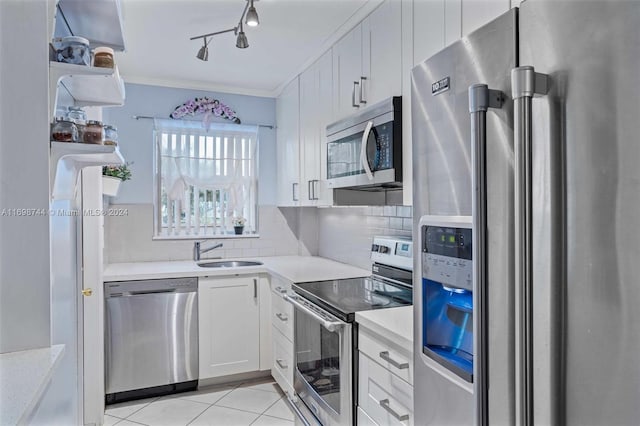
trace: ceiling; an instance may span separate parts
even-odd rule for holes
[[[259,27],[244,27],[250,46],[246,49],[237,49],[233,32],[214,37],[209,46],[209,62],[197,60],[196,54],[203,40],[190,41],[190,37],[231,28],[237,25],[245,4],[245,0],[122,0],[125,33],[126,53],[118,53],[116,57],[121,74],[127,82],[248,94],[260,96],[276,96],[287,82],[330,47],[340,37],[375,7],[375,0],[254,0],[261,21]]]

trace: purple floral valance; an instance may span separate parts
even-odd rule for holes
[[[203,126],[208,129],[212,118],[214,117],[220,117],[231,121],[237,124],[241,124],[241,120],[237,117],[236,112],[226,105],[218,100],[207,97],[197,98],[191,99],[179,106],[170,114],[170,118],[175,119],[180,119],[186,116],[193,116],[203,114]]]

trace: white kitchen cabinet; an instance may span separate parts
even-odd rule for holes
[[[402,47],[401,32],[402,26],[401,2],[394,0],[386,0],[357,26],[333,46],[334,120],[338,120],[347,116],[360,109],[392,96],[400,96],[402,85]]]
[[[290,397],[295,398],[295,394],[293,386],[294,354],[293,340],[294,330],[294,315],[293,306],[283,298],[283,295],[291,291],[291,283],[287,281],[272,276],[271,281],[272,301],[271,310],[272,318],[271,322],[272,326],[272,362],[271,373],[278,384]]]
[[[358,368],[358,417],[364,424],[381,425],[414,425],[413,414],[413,360],[412,353],[402,346],[369,330],[360,326],[358,340],[359,359]]]
[[[462,32],[462,0],[445,0],[444,9],[444,27],[445,47],[455,42],[461,38]]]
[[[299,81],[297,77],[287,85],[276,101],[277,141],[277,195],[278,207],[299,206],[300,194],[299,137]]]
[[[199,315],[198,321],[199,329],[199,376],[203,379],[259,370],[260,364],[260,296],[258,276],[231,276],[229,277],[207,277],[199,278],[198,291]]]
[[[362,75],[366,78],[361,81],[360,103],[362,107],[373,104],[393,96],[401,95],[403,77],[402,72],[402,6],[400,1],[394,0],[387,0],[372,12],[362,23]]]
[[[421,0],[415,0],[413,4],[413,59],[414,65],[418,65],[445,47],[445,0],[435,0],[431,1]]]
[[[326,182],[326,127],[331,121],[333,107],[332,102],[332,65],[333,61],[332,52],[328,51],[323,56],[300,75],[300,180],[301,184],[300,193],[300,205],[307,206],[324,206],[331,205],[333,200],[332,193]]]
[[[333,58],[333,88],[334,122],[351,114],[360,108],[360,82],[363,77],[362,62],[362,25],[359,24],[334,45],[332,50]]]
[[[496,18],[509,10],[511,6],[510,0],[462,0],[462,35],[465,36]]]

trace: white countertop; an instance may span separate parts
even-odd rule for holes
[[[275,256],[273,257],[260,257],[236,260],[256,260],[264,263],[260,266],[256,266],[232,268],[201,268],[193,261],[171,261],[149,262],[122,263],[108,264],[104,270],[103,281],[118,281],[205,276],[219,276],[239,274],[266,273],[273,274],[294,283],[329,280],[369,276],[371,272],[367,270],[320,257],[312,256]],[[218,260],[235,260],[233,259],[214,259]],[[202,259],[202,263],[208,259]]]
[[[49,383],[54,371],[61,359],[64,352],[64,345],[55,345],[47,348],[38,349],[0,354],[0,425],[12,425],[21,424],[25,422],[39,403],[44,391]]]
[[[369,330],[399,345],[406,350],[413,353],[413,306],[400,307],[359,312],[356,312],[355,317],[356,321],[360,326]]]

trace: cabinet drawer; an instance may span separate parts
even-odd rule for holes
[[[293,332],[294,334],[293,325],[294,318],[293,311],[293,307],[290,303],[283,299],[281,295],[277,294],[272,294],[271,322],[275,328],[277,328],[285,337],[291,341],[293,341]]]
[[[359,407],[357,409],[357,422],[358,426],[380,426],[372,420],[362,409],[363,408]]]
[[[394,374],[413,385],[413,359],[412,354],[401,347],[385,339],[374,334],[363,328],[359,329],[358,349],[376,362],[380,364]]]
[[[291,291],[292,286],[290,282],[283,280],[280,279],[274,276],[272,276],[270,280],[270,283],[271,291],[277,294],[280,294],[285,293]]]
[[[293,388],[293,371],[294,367],[293,352],[293,345],[277,328],[273,327],[272,332],[273,343],[272,347],[273,355],[273,362],[271,370],[272,375],[280,387],[292,397],[295,395]]]
[[[374,422],[380,425],[413,425],[413,387],[365,355],[360,352],[359,357],[359,387],[358,404]]]

